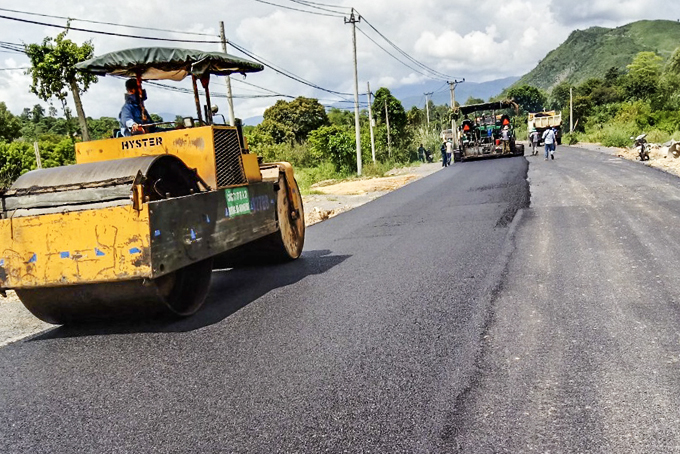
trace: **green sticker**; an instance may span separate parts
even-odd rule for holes
[[[227,216],[232,217],[251,213],[248,187],[240,187],[236,188],[225,189],[225,195],[227,207]]]

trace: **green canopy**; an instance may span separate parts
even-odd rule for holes
[[[258,72],[265,68],[261,64],[220,52],[209,52],[176,48],[152,47],[143,47],[111,52],[79,63],[75,65],[77,69],[86,71],[99,75],[115,75],[129,77],[136,77],[139,72],[144,80],[168,80],[181,81],[190,74],[200,78],[205,75],[213,74],[218,75],[228,75],[234,73]]]
[[[459,109],[462,114],[465,115],[475,112],[483,111],[488,110],[499,110],[509,108],[518,109],[517,104],[512,100],[506,100],[502,101],[492,102],[487,103],[464,106],[460,107]]]

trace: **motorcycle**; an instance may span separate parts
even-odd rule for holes
[[[646,146],[647,143],[646,138],[646,134],[642,134],[638,136],[629,138],[634,141],[634,146],[638,149],[639,157],[641,161],[646,161],[650,159],[648,150]]]

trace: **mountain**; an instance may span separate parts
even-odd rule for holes
[[[600,27],[592,27],[585,30],[577,30],[571,33],[567,40],[557,48],[549,53],[533,70],[519,79],[513,86],[528,84],[548,90],[558,83],[565,80],[576,85],[592,77],[603,77],[608,69],[616,67],[624,71],[639,51],[654,51],[666,60],[680,44],[680,22],[664,20],[643,20],[612,29]]]
[[[424,108],[425,102],[424,92],[434,92],[431,99],[435,105],[450,105],[450,92],[448,84],[443,84],[440,82],[429,82],[423,84],[406,86],[391,90],[391,93],[402,102],[403,107],[408,110],[413,106]],[[455,92],[456,101],[462,105],[470,96],[487,100],[492,97],[497,95],[517,81],[519,77],[510,77],[481,83],[473,82],[464,82],[457,85]]]

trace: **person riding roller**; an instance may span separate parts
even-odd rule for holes
[[[125,103],[119,115],[119,119],[122,136],[130,136],[136,134],[142,134],[146,132],[142,125],[150,122],[150,116],[144,107],[143,102],[146,98],[145,91],[140,89],[136,79],[128,79],[125,84],[127,93],[125,95]]]

